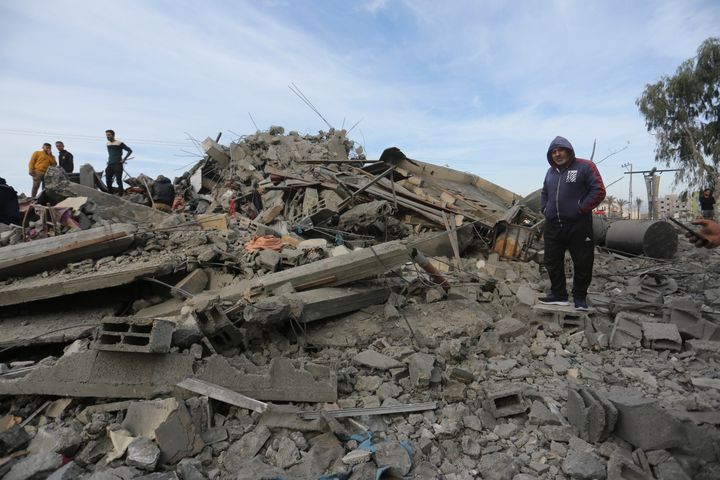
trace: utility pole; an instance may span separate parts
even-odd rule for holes
[[[632,163],[628,162],[620,166],[624,168],[630,167],[629,168],[629,172],[628,173],[630,174],[629,183],[629,219],[632,219],[633,204],[632,185],[632,174],[633,172],[632,167]],[[639,216],[639,211],[638,213],[638,218]]]
[[[657,203],[658,201],[658,193],[659,179],[656,174],[659,173],[675,171],[679,171],[681,169],[667,169],[659,170],[655,167],[650,170],[642,171],[635,171],[625,172],[625,174],[643,174],[646,184],[648,199],[648,211],[650,219],[654,220],[657,219],[658,213]],[[638,218],[640,212],[638,210]]]

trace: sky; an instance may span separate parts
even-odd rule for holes
[[[653,168],[655,143],[634,103],[645,86],[673,73],[683,61],[693,57],[704,39],[720,35],[720,3],[716,0],[583,0],[447,0],[374,0],[138,1],[0,0],[0,175],[19,191],[28,193],[32,184],[26,168],[31,154],[45,142],[62,140],[75,157],[76,170],[86,162],[103,171],[107,158],[104,131],[111,128],[135,152],[125,169],[131,174],[179,176],[202,157],[197,142],[222,132],[221,144],[275,125],[309,135],[329,127],[288,88],[295,84],[332,127],[349,129],[348,137],[364,148],[368,158],[378,158],[384,148],[397,145],[408,157],[476,174],[523,196],[541,187],[548,166],[545,155],[550,142],[557,134],[570,139],[579,157],[589,158],[596,142],[595,161],[612,196],[628,199],[628,163],[635,171]],[[661,182],[661,195],[673,192],[673,173],[664,173]],[[633,197],[643,195],[642,177],[634,174]]]

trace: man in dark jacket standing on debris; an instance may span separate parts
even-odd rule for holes
[[[590,160],[576,158],[574,150],[570,142],[563,137],[558,136],[551,142],[546,155],[550,167],[546,174],[541,195],[541,210],[545,217],[544,235],[545,249],[544,253],[545,265],[551,281],[551,293],[547,296],[539,298],[540,304],[569,305],[564,266],[565,252],[569,250],[573,263],[573,301],[576,309],[588,310],[586,298],[591,279],[594,260],[594,247],[592,223],[592,210],[600,204],[605,197],[605,186],[596,165]]]
[[[106,130],[108,157],[108,163],[105,171],[106,175],[106,182],[109,193],[113,193],[112,183],[114,178],[117,182],[119,191],[122,197],[124,190],[122,180],[123,168],[124,164],[132,153],[132,150],[122,142],[115,138],[115,132],[112,130]],[[123,159],[123,151],[128,152]]]
[[[56,141],[55,144],[58,151],[58,163],[61,168],[67,173],[72,173],[74,168],[74,156],[70,152],[66,150],[63,141]]]

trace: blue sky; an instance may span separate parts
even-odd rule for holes
[[[693,56],[703,39],[720,35],[720,2],[695,0],[673,1],[405,1],[273,0],[248,2],[146,1],[0,1],[0,174],[19,191],[29,192],[31,182],[26,170],[30,155],[46,141],[63,140],[79,164],[90,163],[99,171],[105,166],[104,129],[111,128],[136,152],[126,169],[132,174],[179,176],[200,156],[194,141],[223,132],[221,143],[255,132],[250,113],[261,130],[276,125],[309,134],[328,127],[287,88],[294,82],[334,127],[358,125],[348,136],[365,147],[368,157],[376,159],[384,148],[397,145],[410,157],[474,173],[524,196],[540,187],[547,167],[545,152],[552,137],[562,134],[574,144],[578,156],[588,157],[597,139],[596,161],[627,146],[598,165],[607,185],[622,177],[608,192],[618,197],[628,198],[628,181],[621,164],[631,162],[635,170],[653,168],[654,144],[634,103],[646,84],[673,73],[681,62]],[[661,192],[671,192],[672,174],[663,174]],[[641,193],[641,178],[633,182],[634,196]]]

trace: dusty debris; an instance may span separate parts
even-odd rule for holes
[[[691,247],[665,222],[645,225],[602,221],[588,311],[536,304],[548,284],[542,265],[542,219],[511,192],[475,176],[407,158],[398,148],[387,149],[379,160],[370,160],[340,129],[306,136],[275,127],[224,145],[217,136],[202,142],[206,156],[174,182],[178,196],[171,214],[152,209],[146,177],[130,179],[126,197],[107,195],[96,175],[85,167],[80,186],[53,172],[48,173],[48,204],[28,210],[26,227],[1,233],[0,268],[7,266],[0,293],[0,474],[86,479],[373,478],[387,475],[443,479],[710,478],[720,477],[720,387],[717,373],[720,360],[720,265],[713,253]],[[60,454],[73,461],[64,466],[55,463]],[[636,258],[617,253],[630,250],[647,256]]]

